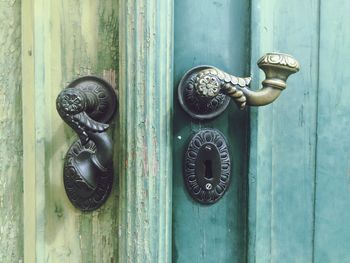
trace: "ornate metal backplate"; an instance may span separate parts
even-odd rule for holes
[[[76,131],[79,136],[79,140],[75,141],[69,149],[65,158],[63,177],[65,190],[69,199],[74,206],[83,211],[90,211],[99,208],[106,200],[111,191],[113,179],[113,144],[107,132],[109,125],[106,123],[112,118],[117,106],[117,99],[113,89],[107,82],[102,79],[92,76],[85,76],[74,81],[58,95],[56,102],[57,110],[63,120],[72,128]]]
[[[89,104],[88,108],[86,110],[87,114],[93,119],[97,121],[102,123],[106,123],[110,121],[113,116],[117,107],[117,100],[116,95],[112,87],[104,80],[100,78],[93,76],[85,76],[72,81],[66,88],[74,88],[83,91],[88,96]]]
[[[212,204],[218,201],[224,194],[230,184],[231,172],[231,162],[228,147],[224,135],[215,129],[202,129],[193,136],[189,144],[185,154],[184,167],[184,179],[188,192],[195,201],[204,204]]]
[[[83,211],[91,211],[96,209],[103,205],[110,193],[112,188],[113,178],[113,168],[112,166],[101,169],[98,173],[98,178],[89,178],[94,182],[89,182],[86,177],[86,171],[79,170],[78,159],[83,159],[87,160],[96,153],[96,146],[94,142],[90,140],[84,145],[82,145],[81,140],[76,140],[68,151],[65,158],[63,180],[64,178],[64,186],[69,199],[74,206]],[[85,177],[81,175],[85,173]]]
[[[178,94],[179,102],[183,109],[193,118],[202,120],[214,118],[220,114],[225,110],[228,105],[230,101],[229,97],[222,93],[218,93],[220,89],[215,85],[215,81],[211,81],[210,79],[203,79],[203,88],[205,93],[212,93],[216,96],[200,96],[197,94],[197,90],[195,86],[198,82],[197,78],[199,78],[198,73],[203,70],[211,68],[210,66],[199,66],[194,68],[193,68],[184,75],[179,84],[178,89]]]

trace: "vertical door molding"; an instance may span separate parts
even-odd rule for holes
[[[313,262],[313,239],[314,185],[316,150],[316,121],[317,109],[319,18],[319,0],[313,0],[302,6],[297,2],[273,0],[274,1],[251,0],[251,67],[253,75],[261,77],[253,79],[252,87],[258,86],[264,77],[257,67],[256,62],[259,57],[266,52],[277,51],[292,54],[300,62],[301,68],[300,72],[289,79],[288,87],[283,95],[273,104],[265,107],[251,108],[251,126],[249,166],[249,202],[248,223],[249,227],[248,262]]]
[[[173,0],[125,0],[120,3],[120,82],[120,104],[119,109],[120,113],[119,176],[120,189],[119,226],[119,262],[154,262],[165,263],[171,261],[171,221],[172,157],[171,136],[173,80]]]

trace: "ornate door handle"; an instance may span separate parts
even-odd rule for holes
[[[78,135],[80,139],[73,143],[66,154],[64,166],[64,185],[68,197],[74,206],[84,211],[90,211],[98,208],[105,202],[112,188],[113,176],[113,145],[109,135],[105,132],[109,127],[107,123],[112,118],[117,106],[117,100],[116,95],[112,87],[105,81],[99,78],[91,76],[87,76],[75,80],[57,96],[56,107],[58,112],[61,117]]]
[[[200,66],[190,69],[183,77],[178,88],[178,93],[180,104],[186,112],[194,118],[199,119],[210,119],[215,117],[225,110],[229,103],[230,98],[234,100],[240,109],[244,109],[247,104],[253,106],[262,106],[272,103],[286,87],[286,82],[288,77],[299,70],[299,62],[290,55],[279,53],[268,53],[258,60],[257,64],[265,73],[266,78],[262,83],[262,88],[257,91],[250,90],[248,87],[251,81],[251,77],[242,78],[231,75],[221,70],[211,66]]]

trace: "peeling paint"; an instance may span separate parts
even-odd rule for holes
[[[1,71],[0,80],[0,214],[0,262],[19,262],[23,261],[23,243],[22,210],[23,206],[22,199],[22,155],[21,94],[21,41],[20,22],[21,10],[20,1],[0,1],[0,73]]]

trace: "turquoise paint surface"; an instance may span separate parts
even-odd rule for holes
[[[319,81],[317,127],[316,191],[315,196],[315,227],[314,262],[332,262],[343,263],[350,262],[350,160],[350,90],[349,86],[350,80],[349,66],[350,62],[350,30],[349,26],[350,21],[348,13],[350,9],[350,1],[321,1],[320,10],[320,40],[319,63]]]
[[[253,77],[252,88],[258,88],[265,75],[256,67],[256,62],[264,53],[273,51],[289,53],[296,57],[301,65],[301,72],[290,77],[287,88],[273,105],[250,109],[250,130],[247,129],[248,114],[232,108],[214,121],[202,123],[191,120],[181,109],[175,100],[174,151],[173,262],[247,262],[345,263],[350,262],[350,226],[350,140],[348,134],[350,127],[350,91],[347,87],[350,82],[349,64],[350,60],[350,34],[348,12],[350,4],[345,1],[319,1],[251,0],[251,11],[246,4],[233,1],[183,1],[175,3],[175,83],[177,84],[185,71],[198,64],[211,64],[237,75],[247,75],[246,64],[248,59]],[[230,142],[234,168],[231,188],[220,202],[209,208],[195,204],[185,192],[182,177],[182,155],[192,132],[196,131],[201,127],[215,127],[224,132]],[[250,136],[249,153],[245,151],[247,145],[247,136]],[[249,168],[248,175],[244,172],[247,164]]]
[[[212,121],[201,122],[191,119],[180,107],[177,100],[177,87],[174,86],[174,149],[173,156],[174,162],[173,171],[173,262],[182,263],[207,263],[212,262],[229,263],[246,261],[247,205],[247,138],[248,111],[238,111],[235,105],[231,103],[225,113]],[[195,66],[205,64],[216,66],[226,71],[239,76],[249,75],[247,68],[249,61],[249,51],[248,47],[249,31],[249,2],[224,0],[212,1],[196,1],[176,0],[175,5],[175,52],[174,56],[175,76],[175,84],[177,85],[186,71]],[[186,191],[182,175],[183,156],[188,143],[193,133],[204,127],[215,127],[225,134],[230,146],[231,158],[233,165],[231,186],[222,199],[216,204],[209,206],[204,206],[193,201]]]
[[[348,242],[350,235],[350,188],[349,184],[350,148],[350,140],[347,134],[350,128],[350,92],[347,88],[350,78],[350,74],[347,69],[350,61],[350,36],[348,12],[350,4],[345,1],[270,1],[252,0],[252,72],[257,77],[260,72],[255,67],[255,62],[261,54],[271,51],[278,51],[292,54],[300,61],[301,71],[288,79],[288,88],[275,103],[269,106],[251,110],[251,140],[249,174],[249,262],[290,262],[343,263],[350,262],[350,246]],[[255,85],[259,85],[256,78]]]
[[[252,109],[250,162],[249,177],[249,262],[313,262],[313,236],[314,188],[316,149],[316,129],[318,74],[318,1],[309,1],[305,2],[293,1],[267,1],[253,0],[252,5],[252,72],[255,77],[253,85],[258,86],[265,77],[255,65],[257,59],[266,52],[277,51],[291,54],[300,61],[301,71],[288,79],[288,87],[273,104],[263,107]]]

